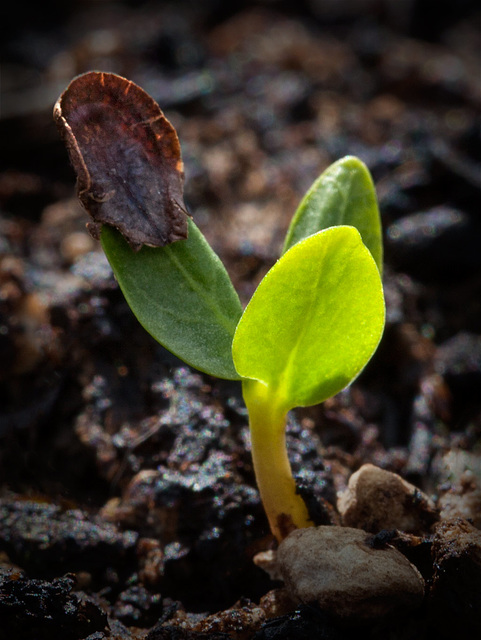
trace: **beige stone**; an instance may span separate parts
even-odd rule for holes
[[[283,540],[277,551],[277,563],[288,593],[294,600],[306,603],[317,601],[322,609],[347,621],[369,620],[397,613],[418,607],[422,601],[424,592],[424,582],[418,570],[397,550],[390,546],[380,549],[370,546],[371,535],[362,530],[335,526],[323,526],[296,530]]]
[[[283,580],[278,568],[276,551],[272,550],[268,550],[261,552],[257,553],[253,558],[254,564],[264,570],[274,582],[275,580]]]
[[[372,533],[376,533],[384,529],[397,529],[401,531],[420,534],[428,531],[438,517],[434,504],[424,493],[397,474],[384,470],[371,464],[365,464],[350,477],[347,489],[338,496],[338,509],[344,525],[363,529]]]

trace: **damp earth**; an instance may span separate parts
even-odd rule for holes
[[[346,2],[192,3],[43,3],[26,14],[19,2],[3,22],[0,199],[0,638],[87,640],[351,640],[439,640],[476,636],[481,630],[481,294],[479,11],[475,2]],[[54,103],[75,75],[91,70],[114,71],[148,90],[177,131],[182,148],[185,178],[185,206],[227,267],[244,304],[278,256],[289,221],[302,195],[323,169],[344,155],[356,155],[368,165],[376,185],[385,234],[387,325],[379,351],[351,387],[320,406],[290,414],[287,438],[293,470],[318,532],[331,536],[340,528],[366,559],[388,557],[405,572],[393,586],[382,568],[371,572],[365,591],[355,590],[364,612],[315,587],[305,592],[304,569],[277,552],[257,493],[250,455],[247,417],[239,383],[219,381],[190,369],[164,350],[140,327],[125,302],[97,242],[86,230],[87,216],[75,196],[75,175],[51,116]],[[336,576],[335,544],[322,541],[322,560]],[[401,589],[404,610],[391,606]]]

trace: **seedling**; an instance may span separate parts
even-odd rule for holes
[[[317,179],[299,206],[287,234],[282,255],[262,280],[244,311],[225,268],[193,221],[188,217],[188,237],[160,247],[136,246],[135,242],[127,242],[118,230],[108,224],[103,225],[100,234],[101,243],[129,306],[147,331],[166,348],[190,365],[205,373],[222,378],[242,381],[243,396],[248,410],[255,475],[272,532],[281,541],[292,529],[312,525],[305,504],[297,493],[286,450],[285,431],[287,413],[294,408],[318,404],[342,390],[359,374],[374,353],[383,332],[385,313],[381,278],[382,248],[380,220],[373,183],[366,167],[358,158],[346,157],[333,164]],[[136,193],[134,184],[128,190]],[[84,181],[91,188],[92,180]]]
[[[272,532],[281,541],[292,529],[311,525],[304,501],[297,493],[287,454],[285,439],[286,416],[290,409],[318,404],[345,388],[361,371],[376,349],[384,327],[384,304],[380,273],[382,252],[378,211],[369,175],[359,160],[351,157],[337,162],[317,181],[300,206],[287,235],[284,254],[265,276],[243,313],[238,297],[222,264],[194,223],[189,221],[189,238],[161,248],[144,248],[138,253],[133,252],[117,230],[104,226],[101,235],[102,245],[127,300],[140,322],[159,342],[193,367],[217,377],[242,380],[243,393],[249,416],[252,453],[256,479]],[[337,217],[350,225],[337,225],[318,231]],[[330,205],[322,213],[323,191]],[[369,251],[354,224],[362,229]]]

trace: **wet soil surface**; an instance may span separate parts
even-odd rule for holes
[[[473,2],[369,2],[349,2],[151,3],[40,3],[26,16],[19,2],[3,25],[0,202],[0,637],[33,639],[256,640],[377,638],[418,639],[468,637],[481,627],[481,548],[473,531],[481,527],[481,275],[480,17]],[[292,413],[287,439],[293,468],[318,524],[340,524],[336,497],[365,462],[399,474],[430,497],[435,507],[414,531],[370,531],[402,551],[426,579],[426,594],[422,606],[400,618],[346,627],[314,603],[297,604],[252,559],[257,553],[274,547],[257,491],[250,457],[247,418],[238,383],[218,381],[186,368],[143,331],[126,305],[99,246],[85,231],[87,217],[74,196],[75,178],[51,117],[53,103],[74,75],[91,69],[114,71],[136,82],[154,96],[179,133],[185,166],[187,207],[225,264],[244,304],[278,255],[289,220],[305,190],[329,163],[347,154],[358,155],[369,167],[376,183],[385,232],[387,324],[380,350],[352,387],[318,407]]]

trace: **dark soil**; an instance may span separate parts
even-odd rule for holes
[[[441,522],[450,517],[463,517],[481,529],[481,212],[480,15],[472,1],[231,2],[49,2],[29,6],[14,2],[2,24],[2,76],[0,193],[0,638],[30,639],[258,640],[380,638],[425,640],[472,636],[481,626],[481,560],[474,548],[450,549]],[[87,217],[74,196],[75,177],[51,116],[54,101],[76,74],[92,69],[119,72],[149,91],[178,130],[186,169],[186,205],[226,266],[244,303],[278,255],[288,223],[303,193],[328,164],[350,153],[367,163],[376,183],[385,232],[387,324],[380,350],[352,387],[321,406],[292,414],[287,438],[294,470],[322,524],[337,524],[336,494],[363,463],[370,462],[404,476],[436,501],[438,528],[428,522],[413,546],[399,532],[397,545],[421,571],[427,584],[424,606],[402,618],[346,629],[314,605],[283,602],[279,586],[251,561],[255,553],[273,546],[254,480],[249,450],[247,420],[239,384],[222,382],[188,369],[145,334],[127,307],[98,244],[85,231]]]

